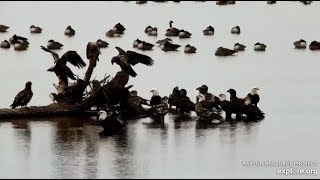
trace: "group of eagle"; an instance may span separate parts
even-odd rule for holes
[[[232,114],[236,114],[236,119],[242,119],[244,114],[246,116],[246,120],[253,121],[260,120],[264,118],[264,114],[257,106],[260,100],[260,97],[258,93],[259,88],[255,87],[247,95],[245,98],[241,98],[237,97],[237,93],[234,89],[230,89],[227,91],[230,95],[230,100],[227,100],[225,94],[219,94],[219,96],[216,96],[208,92],[208,86],[204,85],[197,88],[199,94],[196,98],[196,103],[193,103],[187,95],[187,91],[184,89],[180,89],[180,91],[178,87],[175,87],[169,97],[168,102],[170,110],[174,105],[177,111],[181,114],[192,111],[195,111],[200,118],[204,120],[214,120],[212,119],[223,120],[222,116],[215,112],[220,112],[221,110],[225,112],[225,120],[232,120]]]
[[[53,56],[54,65],[46,71],[53,72],[58,77],[59,83],[58,85],[53,84],[56,87],[58,94],[54,94],[56,98],[60,96],[64,96],[73,95],[78,93],[81,98],[85,89],[89,82],[85,82],[84,80],[77,78],[77,77],[68,66],[68,62],[72,65],[80,69],[86,67],[87,65],[81,57],[76,51],[68,51],[60,57],[57,53],[42,46],[41,45],[41,49],[49,53]],[[154,62],[150,57],[133,51],[125,51],[119,47],[115,47],[119,52],[118,56],[114,56],[111,61],[113,65],[115,63],[121,67],[121,78],[114,79],[113,84],[116,86],[125,86],[129,80],[129,76],[136,77],[137,73],[133,70],[132,66],[134,66],[139,63],[144,64],[148,66],[152,66]],[[27,105],[30,101],[33,96],[33,93],[31,87],[32,83],[29,81],[25,84],[25,88],[16,95],[14,101],[10,107],[15,108],[20,106],[22,107]],[[90,61],[90,63],[96,63],[99,59],[100,49],[97,43],[89,42],[87,46],[86,56]],[[70,86],[69,85],[69,79],[76,80],[76,83]]]
[[[191,111],[196,111],[199,116],[214,118],[219,119],[220,116],[216,116],[213,110],[223,110],[226,114],[226,119],[230,119],[232,114],[236,114],[237,119],[244,114],[249,118],[256,119],[260,119],[264,118],[264,114],[257,106],[260,99],[256,87],[243,99],[237,97],[236,91],[233,89],[227,90],[230,94],[230,101],[227,100],[224,94],[220,94],[219,96],[215,96],[208,92],[208,87],[204,85],[196,89],[200,92],[195,103],[193,103],[187,95],[187,91],[184,89],[174,88],[172,93],[168,99],[168,104],[170,108],[174,105],[180,114],[187,113]],[[57,53],[42,46],[41,49],[53,55],[54,65],[46,71],[55,73],[59,80],[59,84],[55,85],[58,93],[54,96],[70,96],[76,94],[78,94],[76,101],[81,101],[84,91],[89,83],[76,77],[76,76],[68,66],[68,63],[80,69],[86,67],[87,65],[76,51],[69,51],[65,53],[60,57]],[[136,78],[137,74],[132,67],[140,63],[150,67],[155,63],[150,57],[130,50],[126,51],[117,46],[116,48],[119,54],[111,59],[111,64],[115,63],[120,66],[121,70],[111,82],[112,86],[117,87],[113,93],[116,95],[121,88],[127,90],[125,86],[128,82],[130,76]],[[33,95],[31,87],[32,83],[30,81],[25,84],[25,89],[18,93],[11,106],[13,108],[25,106],[29,103]],[[100,48],[96,43],[88,43],[86,54],[91,63],[99,61]],[[69,79],[76,80],[75,84],[69,86]]]

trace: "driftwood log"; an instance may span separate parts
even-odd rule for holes
[[[91,106],[114,105],[122,101],[121,97],[122,98],[129,94],[129,89],[133,86],[125,87],[125,86],[128,81],[125,81],[125,83],[118,83],[119,79],[128,78],[130,76],[126,73],[121,71],[117,73],[115,77],[110,81],[106,82],[109,76],[100,81],[94,80],[95,81],[90,81],[93,71],[96,66],[100,52],[99,48],[97,48],[97,44],[89,42],[87,48],[87,57],[89,60],[89,65],[84,77],[85,86],[81,95],[82,98],[80,102],[71,102],[67,99],[72,99],[73,94],[63,95],[62,93],[61,101],[53,103],[49,105],[45,106],[37,106],[25,107],[14,109],[4,108],[6,109],[0,109],[0,119],[12,119],[32,117],[54,116],[63,115],[79,115],[90,113]],[[85,95],[84,91],[88,86],[92,88],[85,98]],[[94,87],[91,86],[93,83]]]

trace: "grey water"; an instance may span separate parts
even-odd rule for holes
[[[57,82],[56,76],[46,70],[54,64],[51,55],[41,50],[40,45],[46,45],[48,40],[53,39],[62,43],[64,47],[56,52],[60,55],[69,50],[76,50],[86,61],[86,46],[88,42],[102,39],[110,43],[110,47],[101,50],[100,59],[92,77],[100,80],[107,74],[113,76],[120,68],[116,65],[111,65],[110,59],[118,53],[115,46],[145,54],[153,58],[155,62],[153,67],[138,65],[133,67],[139,76],[129,81],[143,98],[150,99],[150,89],[157,88],[162,96],[168,96],[176,85],[186,89],[193,102],[197,93],[196,88],[206,83],[213,94],[225,93],[230,88],[236,89],[240,97],[244,97],[250,90],[252,86],[259,86],[261,101],[258,106],[266,113],[266,118],[261,122],[249,123],[224,124],[217,126],[206,126],[197,121],[197,116],[193,113],[188,117],[181,117],[171,114],[166,115],[163,123],[154,122],[148,118],[128,120],[127,128],[121,134],[107,138],[98,136],[102,128],[93,124],[91,117],[70,117],[9,120],[0,121],[0,178],[315,178],[318,174],[290,175],[278,175],[277,170],[281,167],[251,166],[243,166],[244,161],[264,162],[269,161],[319,161],[320,137],[319,125],[320,89],[319,82],[320,52],[294,49],[292,43],[302,38],[309,43],[314,40],[319,40],[320,24],[316,21],[320,14],[320,2],[315,2],[306,6],[299,2],[278,2],[272,6],[264,2],[238,2],[234,5],[218,6],[213,2],[171,2],[163,3],[149,2],[143,5],[138,5],[133,2],[9,2],[1,1],[0,6],[0,24],[11,26],[7,33],[0,33],[0,41],[7,39],[15,34],[29,38],[30,48],[22,52],[14,51],[12,46],[9,50],[0,49],[0,58],[1,108],[8,108],[17,93],[22,90],[26,81],[32,81],[34,95],[29,105],[33,106],[46,105],[52,102],[48,94],[55,91],[52,84]],[[173,26],[191,32],[193,38],[187,39],[172,38],[174,42],[183,46],[176,52],[164,52],[156,45],[152,51],[143,52],[132,48],[132,42],[138,38],[154,44],[159,39],[163,39],[170,20],[174,22]],[[231,48],[238,42],[247,45],[246,50],[231,57],[216,57],[213,52],[220,46]],[[119,22],[127,28],[122,38],[107,38],[104,33]],[[148,37],[143,30],[149,25],[158,27],[158,37]],[[183,48],[187,43],[198,47],[198,53],[190,55],[184,54]],[[267,45],[266,52],[255,52],[252,47],[257,41]],[[203,36],[201,31],[211,24],[215,29],[215,36]],[[66,37],[63,32],[69,24],[77,31],[75,37]],[[30,34],[29,28],[33,24],[43,28],[42,34]],[[241,35],[230,34],[231,27],[240,25]],[[76,75],[83,77],[85,70],[69,66]],[[318,165],[295,167],[306,169],[319,169]]]

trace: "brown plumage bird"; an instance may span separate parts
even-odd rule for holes
[[[148,56],[132,51],[125,51],[119,47],[116,47],[119,53],[119,55],[113,57],[111,61],[112,65],[114,63],[118,64],[121,68],[121,70],[127,72],[130,76],[135,77],[136,77],[137,73],[133,70],[131,65],[133,65],[133,66],[139,63],[149,66],[151,66],[154,64],[154,60],[153,60]]]
[[[25,89],[19,92],[16,96],[13,103],[9,106],[13,109],[19,106],[21,106],[22,107],[27,105],[30,101],[33,96],[33,93],[31,89],[32,83],[33,82],[28,81],[25,85]]]

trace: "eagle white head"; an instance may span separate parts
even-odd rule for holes
[[[220,101],[226,101],[226,95],[224,94],[219,94],[219,97]]]
[[[100,110],[98,113],[99,116],[98,120],[101,121],[105,120],[106,119],[108,115],[107,114],[104,110]]]
[[[205,95],[204,95],[200,93],[197,97],[198,98],[198,102],[202,102],[206,100],[206,99]]]
[[[159,96],[159,93],[156,88],[152,88],[150,91],[152,94],[152,96]]]
[[[253,95],[258,94],[258,90],[261,90],[257,87],[253,87],[251,91],[252,96]]]

